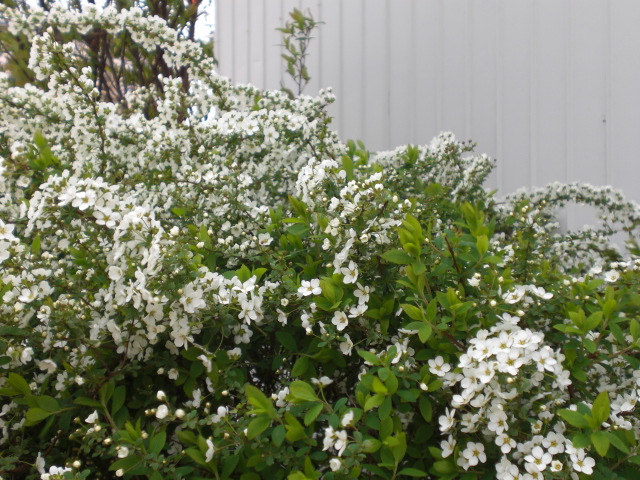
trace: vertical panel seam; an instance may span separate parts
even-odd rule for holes
[[[416,67],[416,63],[415,60],[410,63],[411,73],[409,77],[411,83],[409,89],[411,93],[410,110],[408,117],[410,120],[409,138],[411,143],[417,143],[416,118],[417,114],[416,101],[417,96]],[[411,0],[409,12],[411,16],[410,23],[410,59],[416,59],[417,52],[416,41],[416,28],[415,1]]]
[[[566,18],[567,24],[565,30],[565,119],[565,182],[569,181],[572,171],[571,167],[572,155],[572,148],[571,135],[572,131],[571,124],[572,100],[572,91],[571,87],[572,79],[572,65],[571,52],[572,42],[571,33],[572,35],[571,6],[571,0],[568,0],[566,5],[567,13]]]
[[[529,126],[530,158],[530,186],[537,186],[538,151],[537,147],[538,137],[537,133],[538,105],[538,67],[537,44],[537,37],[539,18],[538,6],[535,1],[531,3],[532,13],[529,28],[529,61],[530,69],[529,76],[530,80],[529,91],[529,103],[530,107]]]
[[[502,165],[504,164],[502,139],[503,135],[502,101],[503,65],[503,13],[503,5],[501,1],[497,0],[495,4],[497,17],[495,33],[496,37],[496,133],[496,150],[498,159],[496,169],[496,175],[497,187],[499,191],[504,191],[503,178],[503,170]]]
[[[605,40],[606,44],[605,55],[605,116],[604,120],[605,124],[605,153],[604,170],[605,182],[607,185],[611,183],[611,173],[612,151],[613,146],[611,140],[611,123],[612,119],[611,114],[611,87],[612,65],[612,47],[611,10],[611,2],[605,2],[606,27]]]
[[[465,34],[466,38],[465,47],[465,117],[465,140],[471,139],[471,121],[473,100],[472,93],[472,75],[473,71],[471,67],[473,56],[473,45],[471,31],[472,33],[473,15],[472,4],[471,0],[467,0],[465,8]]]
[[[390,17],[391,13],[390,8],[390,0],[385,0],[385,19],[386,17],[385,26],[385,55],[386,73],[385,77],[386,85],[386,96],[387,124],[385,144],[385,148],[387,149],[391,148],[390,144],[391,140],[391,80],[390,57],[390,37],[391,21]]]

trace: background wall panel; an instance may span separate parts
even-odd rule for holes
[[[478,150],[496,158],[499,166],[488,184],[506,194],[521,187],[540,186],[552,181],[583,181],[623,188],[628,196],[640,201],[640,155],[636,140],[640,127],[640,7],[638,0],[282,0],[217,0],[217,51],[221,73],[240,83],[249,82],[265,88],[278,88],[282,80],[288,83],[281,54],[281,36],[274,29],[284,24],[293,6],[311,11],[316,20],[325,22],[315,34],[308,62],[312,82],[303,93],[314,94],[322,87],[333,86],[338,101],[329,109],[334,118],[333,126],[346,138],[360,138],[373,150],[392,149],[403,143],[426,143],[442,130],[452,130],[458,138],[476,141]],[[573,212],[567,224],[578,227],[585,217]]]

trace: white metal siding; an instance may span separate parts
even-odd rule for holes
[[[578,181],[612,185],[639,201],[640,162],[638,144],[640,132],[640,0],[217,0],[217,52],[221,73],[239,82],[275,90],[288,81],[281,56],[281,36],[274,29],[283,25],[294,6],[311,12],[315,19],[324,22],[315,35],[308,64],[311,81],[304,93],[315,94],[320,87],[332,86],[338,98],[330,110],[335,119],[333,125],[344,138],[362,139],[371,150],[385,150],[405,143],[424,144],[441,131],[452,130],[458,138],[476,140],[478,150],[497,158],[498,166],[489,186],[505,194],[523,186],[540,186],[552,181]],[[582,217],[573,215],[568,227],[581,226]]]

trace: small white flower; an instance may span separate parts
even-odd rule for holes
[[[339,345],[339,347],[341,351],[344,355],[351,355],[352,349],[354,345],[349,335],[350,334],[344,334],[345,341],[341,342]]]
[[[119,457],[117,458],[126,458],[129,454],[129,449],[125,446],[121,446],[118,450],[117,456]]]
[[[445,363],[442,356],[439,356],[434,359],[430,359],[428,362],[430,368],[429,369],[431,373],[440,376],[445,376],[447,372],[451,371],[451,366],[447,363]]]
[[[263,246],[267,246],[271,244],[273,242],[273,238],[271,237],[269,233],[261,233],[259,234],[258,235],[258,241],[259,245]]]
[[[93,410],[95,411],[89,415],[85,420],[86,423],[92,424],[96,422],[98,418],[98,414],[97,410]]]
[[[353,410],[348,410],[343,416],[341,422],[342,427],[346,427],[352,424],[354,418],[354,414]]]
[[[164,391],[160,390],[159,389],[156,396],[157,400],[161,401],[165,401],[167,397]]]
[[[465,449],[462,453],[462,457],[465,459],[469,466],[475,466],[479,464],[477,463],[482,463],[486,462],[486,455],[484,452],[484,445],[480,443],[468,442]]]
[[[587,455],[583,449],[579,449],[574,453],[571,454],[570,457],[573,464],[573,469],[577,472],[581,472],[590,475],[593,473],[593,468],[595,465],[595,461],[593,458],[584,456]]]
[[[304,296],[315,295],[319,295],[323,292],[320,286],[320,279],[313,279],[309,281],[302,280],[301,285],[298,290],[298,294],[300,297]]]
[[[40,452],[39,451],[35,462],[35,466],[38,471],[40,474],[44,474],[45,470],[44,469],[45,465],[45,461]]]
[[[342,464],[340,459],[338,458],[332,458],[329,463],[331,470],[335,472],[336,471],[338,471],[341,467]]]
[[[322,387],[327,386],[333,383],[333,380],[326,376],[322,376],[320,379],[312,378],[311,380],[314,385],[317,385]]]
[[[169,412],[169,409],[167,405],[161,405],[157,408],[156,413],[156,418],[161,419],[163,419],[168,416]]]
[[[456,441],[453,437],[452,435],[449,435],[447,439],[442,441],[440,445],[442,450],[442,458],[446,458],[453,454],[456,445]]]
[[[205,454],[205,460],[208,464],[213,458],[215,451],[215,447],[211,439],[207,439],[206,442],[208,448]]]
[[[350,261],[349,266],[341,268],[340,271],[344,276],[343,281],[344,284],[351,284],[356,283],[358,276],[359,272],[358,271],[357,266],[354,261]]]
[[[332,319],[332,324],[336,326],[337,330],[340,331],[344,330],[347,326],[348,324],[348,320],[347,316],[344,312],[340,311],[336,311]]]
[[[620,277],[620,273],[615,270],[611,270],[604,273],[604,280],[609,283],[613,283],[617,281]]]

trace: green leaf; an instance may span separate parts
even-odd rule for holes
[[[40,408],[31,408],[27,411],[26,415],[27,425],[34,425],[45,419],[49,417],[52,413],[44,410]]]
[[[589,423],[587,419],[581,414],[576,411],[571,410],[567,409],[559,409],[558,413],[566,422],[575,427],[580,428],[589,428]]]
[[[368,411],[372,409],[380,406],[384,401],[386,397],[386,395],[382,394],[377,394],[373,396],[368,398],[365,403],[364,407],[364,411]]]
[[[589,353],[593,353],[596,351],[597,347],[594,341],[586,337],[582,339],[582,342],[585,348]]]
[[[362,350],[358,350],[357,352],[359,356],[360,356],[365,360],[373,365],[379,365],[380,361],[379,357],[375,354],[367,351]]]
[[[262,433],[268,428],[271,423],[271,418],[266,415],[260,415],[252,419],[252,420],[249,424],[247,432],[247,437],[250,441]]]
[[[445,475],[453,473],[457,470],[456,466],[449,460],[438,460],[433,465],[434,470],[441,475]]]
[[[95,400],[85,397],[79,397],[74,400],[74,404],[80,405],[98,408],[102,408],[102,407],[101,403]]]
[[[25,337],[29,335],[29,333],[27,330],[12,326],[2,325],[0,328],[0,336],[14,336]]]
[[[276,333],[276,337],[279,343],[285,347],[288,351],[297,352],[297,347],[296,342],[293,336],[290,332],[283,330],[278,330]]]
[[[40,235],[36,235],[33,240],[32,243],[31,247],[31,251],[33,255],[37,255],[40,253],[41,247],[41,239]]]
[[[630,449],[626,442],[624,438],[624,434],[615,431],[613,432],[604,432],[608,437],[611,444],[620,451],[628,455],[630,453]]]
[[[276,412],[271,400],[266,397],[258,388],[248,384],[245,387],[245,394],[248,400],[254,408],[253,414],[266,414],[271,419],[276,418]]]
[[[429,322],[433,322],[433,321],[436,317],[437,313],[438,303],[436,299],[432,299],[429,303],[426,309],[426,318]]]
[[[631,319],[630,322],[629,326],[629,330],[631,334],[634,341],[639,339],[640,337],[640,322],[639,322],[635,319]]]
[[[294,442],[306,438],[306,433],[302,425],[291,413],[287,412],[285,415],[285,420],[286,424],[285,427],[287,431],[285,437],[289,442]]]
[[[433,417],[433,412],[432,405],[430,401],[426,396],[421,396],[419,403],[419,409],[421,414],[425,421],[431,422]]]
[[[304,419],[304,424],[307,426],[311,425],[322,411],[324,407],[323,403],[317,402],[306,412]]]
[[[372,377],[372,386],[371,388],[373,392],[380,394],[384,394],[388,393],[388,389],[387,389],[386,385],[383,384],[378,377]]]
[[[273,429],[272,434],[272,440],[275,446],[280,447],[284,441],[286,433],[286,430],[284,425],[278,425]]]
[[[158,455],[162,450],[166,442],[166,431],[161,431],[152,437],[149,442],[149,452],[154,455]]]
[[[382,420],[389,418],[393,406],[391,397],[387,396],[384,401],[380,406],[378,411],[379,417]]]
[[[299,377],[304,375],[309,369],[312,365],[310,359],[305,356],[301,356],[295,362],[291,372],[291,376],[295,378],[295,377]]]
[[[425,321],[426,319],[424,314],[421,309],[413,305],[409,304],[401,304],[402,310],[412,319],[418,321]]]
[[[294,381],[289,385],[290,392],[289,396],[293,399],[294,403],[300,403],[310,401],[320,401],[315,391],[312,386],[307,383],[303,381]]]
[[[131,455],[124,458],[120,459],[116,461],[110,465],[109,470],[112,471],[121,469],[126,472],[131,469],[138,464],[141,460],[137,455]]]
[[[594,329],[602,322],[603,318],[603,313],[604,312],[600,311],[595,312],[586,319],[584,323],[583,331],[587,332]]]
[[[592,443],[599,454],[604,457],[607,453],[610,445],[610,441],[608,436],[604,432],[600,431],[596,431],[590,434],[590,438]]]
[[[31,395],[31,390],[28,384],[25,379],[16,373],[10,372],[8,375],[7,382],[11,386],[16,390],[22,394],[26,396]]]
[[[426,477],[428,475],[427,473],[417,469],[413,468],[404,468],[398,472],[399,477],[400,476],[406,476],[418,478]]]
[[[395,249],[386,252],[382,254],[382,258],[388,262],[397,264],[406,265],[410,264],[415,262],[415,258],[408,255],[402,250]]]
[[[126,388],[123,384],[115,388],[114,393],[111,400],[111,410],[112,416],[116,414],[124,404],[126,396]]]
[[[595,422],[599,426],[609,418],[610,414],[610,402],[609,397],[607,392],[601,392],[594,401],[592,409],[592,414]]]
[[[428,324],[424,324],[419,328],[418,332],[418,336],[420,340],[422,343],[426,343],[431,336],[433,331],[432,326]]]
[[[36,397],[36,401],[39,407],[48,412],[52,413],[58,411],[60,408],[58,400],[50,396],[45,395],[38,397]]]
[[[226,458],[223,462],[223,466],[221,474],[221,478],[225,479],[229,478],[237,466],[241,458],[241,454],[234,454]]]
[[[485,235],[479,235],[476,239],[476,246],[479,252],[481,257],[488,251],[489,245],[489,241],[487,236]]]

